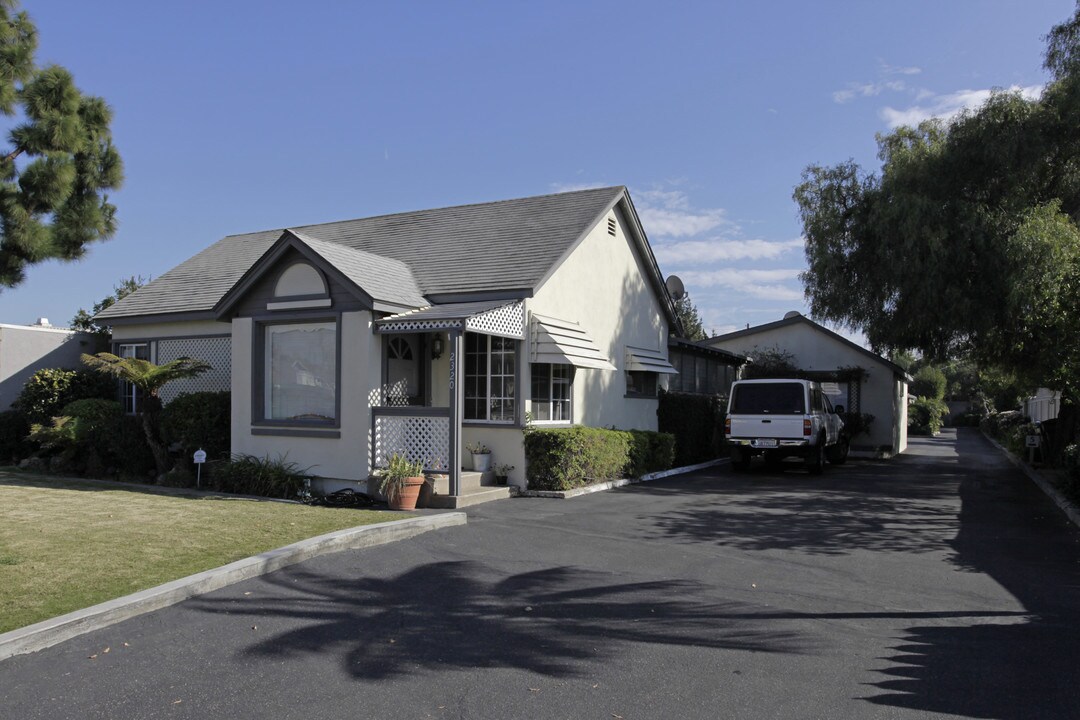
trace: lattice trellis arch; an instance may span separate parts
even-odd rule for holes
[[[196,392],[229,390],[231,385],[231,338],[227,337],[217,337],[162,339],[157,341],[157,363],[161,364],[185,357],[202,360],[210,364],[211,369],[198,377],[170,382],[160,390],[160,399],[166,404],[181,394]]]

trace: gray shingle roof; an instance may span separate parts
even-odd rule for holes
[[[420,292],[427,296],[473,292],[534,289],[550,270],[603,213],[623,197],[626,188],[620,186],[413,212],[291,228],[307,238],[403,262],[411,271]],[[255,262],[279,239],[285,228],[226,237],[97,315],[102,319],[173,313],[209,312]]]
[[[369,294],[376,300],[407,306],[420,307],[428,305],[409,267],[403,262],[336,243],[316,239],[292,229],[292,234]]]

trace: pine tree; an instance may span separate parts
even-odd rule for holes
[[[19,9],[17,0],[0,0],[0,113],[20,121],[8,134],[11,145],[0,157],[0,288],[18,286],[25,278],[26,267],[50,259],[74,260],[83,256],[89,243],[110,238],[116,230],[115,209],[104,192],[119,187],[123,177],[121,158],[111,143],[111,110],[102,99],[81,94],[67,69],[54,65],[39,69],[33,60],[37,47],[37,31],[26,12]]]
[[[674,302],[676,312],[682,322],[684,332],[683,337],[690,340],[697,341],[706,339],[708,337],[704,329],[702,321],[695,305],[691,302],[688,294],[685,294]]]

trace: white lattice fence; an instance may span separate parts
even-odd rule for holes
[[[440,416],[376,415],[374,421],[374,439],[375,467],[386,467],[388,457],[395,452],[412,461],[423,461],[426,470],[446,470],[449,465],[449,418]]]
[[[174,381],[167,384],[160,392],[161,401],[166,404],[181,394],[196,392],[229,390],[231,373],[231,341],[229,337],[207,337],[200,338],[162,339],[157,342],[157,363],[161,364],[185,357],[202,360],[210,364],[211,370],[195,378]]]

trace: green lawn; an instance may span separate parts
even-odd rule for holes
[[[308,538],[344,528],[402,518],[402,513],[309,507],[295,504],[217,497],[180,497],[118,487],[109,483],[45,478],[0,470],[0,632],[4,632]]]

